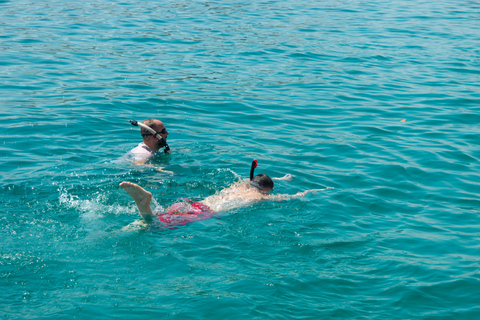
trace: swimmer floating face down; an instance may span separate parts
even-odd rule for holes
[[[209,218],[220,212],[242,207],[249,206],[260,201],[266,200],[281,201],[303,197],[310,193],[314,193],[331,189],[332,188],[316,189],[308,190],[291,195],[285,194],[279,194],[273,195],[268,193],[274,188],[273,179],[278,180],[291,181],[291,175],[287,174],[282,178],[271,178],[263,174],[253,176],[254,170],[257,165],[257,161],[253,160],[250,174],[250,186],[245,185],[244,180],[235,183],[229,187],[207,197],[200,201],[193,201],[188,200],[188,203],[175,203],[164,211],[166,212],[154,213],[151,208],[152,194],[135,183],[125,181],[119,184],[132,198],[135,202],[142,218],[147,222],[163,223],[163,226],[169,228],[195,221]]]

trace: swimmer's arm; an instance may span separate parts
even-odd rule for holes
[[[156,169],[155,167],[156,171],[160,172],[167,173],[173,176],[174,174],[174,172],[172,171],[164,170],[163,171],[164,167],[156,167]]]
[[[299,192],[293,195],[282,194],[278,195],[271,195],[271,200],[278,201],[293,199],[304,197],[310,193],[314,194],[319,191],[324,191],[329,190],[334,188],[332,187],[326,187],[328,188],[320,189],[312,189],[301,192]]]
[[[164,167],[158,167],[151,164],[147,164],[146,161],[147,160],[141,160],[137,161],[134,161],[134,164],[137,165],[149,167],[154,169],[159,172],[167,173],[173,176],[174,174],[174,172],[172,171],[164,170],[163,171]]]
[[[272,180],[287,181],[292,181],[292,176],[291,174],[287,174],[283,177],[279,178],[272,178]]]

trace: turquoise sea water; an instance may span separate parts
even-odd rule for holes
[[[0,205],[0,305],[1,317],[8,319],[298,319],[480,319],[480,173],[480,84],[480,3],[476,1],[225,1],[19,1],[0,1]],[[158,209],[187,196],[198,201],[247,176],[252,158],[259,159],[258,171],[277,177],[292,173],[292,182],[277,182],[275,193],[295,193],[306,189],[331,187],[335,189],[284,202],[268,202],[223,213],[218,217],[171,230],[121,230],[139,219],[132,199],[117,185],[124,180],[138,183],[153,192]],[[152,163],[174,172],[173,176],[148,167],[136,167],[121,158],[140,142],[138,129],[128,124],[129,119],[142,120],[151,117],[162,119],[168,129],[172,154],[158,156]]]

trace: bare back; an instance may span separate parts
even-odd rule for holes
[[[217,212],[230,210],[235,208],[248,206],[268,198],[268,194],[263,194],[254,188],[249,188],[249,180],[245,179],[245,180],[240,181],[214,195],[208,197],[201,201],[203,203],[212,209],[212,210]]]

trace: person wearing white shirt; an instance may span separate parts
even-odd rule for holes
[[[147,119],[142,123],[155,131],[162,139],[158,139],[154,134],[142,127],[140,131],[142,136],[143,140],[139,145],[130,151],[129,150],[128,157],[131,159],[137,164],[143,164],[151,158],[161,149],[165,146],[164,153],[170,153],[170,149],[166,143],[169,132],[167,131],[163,122],[157,119]]]

